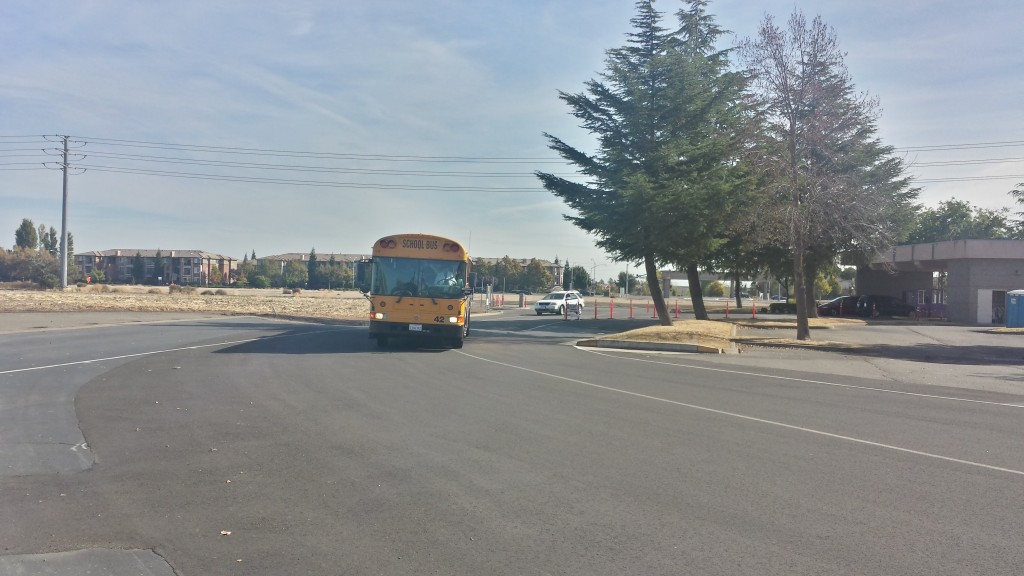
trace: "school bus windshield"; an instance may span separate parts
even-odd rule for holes
[[[371,286],[372,294],[408,297],[455,298],[462,298],[464,285],[466,281],[466,261],[387,257],[376,256],[373,260]]]

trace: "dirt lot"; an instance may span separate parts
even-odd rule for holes
[[[369,302],[357,291],[343,292],[306,291],[297,293],[286,293],[280,289],[198,289],[193,292],[178,291],[171,294],[167,287],[117,286],[91,286],[86,288],[72,288],[66,291],[46,291],[0,290],[0,312],[117,311],[162,312],[196,312],[247,315],[271,315],[280,317],[337,320],[365,320],[369,312]]]

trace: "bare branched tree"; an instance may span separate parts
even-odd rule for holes
[[[809,339],[808,317],[814,313],[813,282],[818,269],[835,261],[838,253],[856,251],[872,255],[891,246],[904,226],[898,220],[907,216],[906,205],[916,197],[916,190],[911,190],[901,160],[877,140],[875,123],[880,111],[878,99],[855,92],[834,30],[817,17],[810,24],[799,10],[792,15],[785,31],[775,25],[770,15],[763,21],[756,39],[745,41],[740,49],[752,78],[754,104],[763,122],[762,141],[751,147],[751,163],[759,169],[766,191],[764,207],[759,214],[765,222],[766,237],[786,242],[792,254],[794,289],[797,300],[797,339]]]

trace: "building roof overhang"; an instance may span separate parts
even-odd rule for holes
[[[895,246],[889,254],[880,254],[869,264],[874,269],[888,268],[900,271],[939,271],[947,269],[951,261],[960,260],[1024,260],[1024,240],[955,240],[939,242]]]

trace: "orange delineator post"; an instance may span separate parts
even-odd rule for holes
[[[726,319],[730,318],[729,317],[730,310],[729,305],[729,301],[726,301],[725,314]]]
[[[633,319],[633,304],[631,298],[629,301],[629,319]]]
[[[752,310],[752,318],[755,319],[756,319],[757,309],[756,304],[752,302],[751,308]]]
[[[610,313],[609,318],[612,319],[614,318],[614,300],[610,300]]]
[[[594,308],[594,318],[595,320],[598,319],[598,307],[596,301],[594,301],[593,310]]]
[[[675,318],[678,319],[679,317],[679,305],[678,298],[675,303]]]

